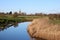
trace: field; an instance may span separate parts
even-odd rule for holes
[[[26,16],[22,16],[18,15],[20,16],[8,15],[0,15],[0,29],[5,27],[6,26],[10,24],[12,25],[16,25],[18,23],[22,22],[31,21],[36,18],[40,18],[40,16],[30,16],[24,15]]]

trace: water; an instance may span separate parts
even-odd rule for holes
[[[5,27],[5,28],[1,30],[1,29],[0,27],[1,32],[0,30],[0,40],[30,40],[30,37],[27,31],[27,28],[30,23],[31,22],[21,22],[23,23],[18,23],[18,25],[7,27],[9,28]]]

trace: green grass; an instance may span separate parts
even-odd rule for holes
[[[52,21],[51,18],[49,22],[53,24],[60,24],[60,20],[59,19],[53,20]]]
[[[11,15],[6,15],[5,17],[1,17],[0,15],[0,28],[4,28],[6,25],[10,24],[14,25],[16,23],[22,22],[31,21],[36,18],[40,18],[40,16],[20,16],[14,17]]]
[[[41,16],[20,16],[14,17],[11,15],[8,16],[7,14],[5,17],[0,17],[0,22],[3,23],[15,22],[22,22],[27,21],[31,21],[36,18],[39,18]]]

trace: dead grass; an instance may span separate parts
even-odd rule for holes
[[[33,23],[29,25],[28,30],[29,34],[33,37],[44,38],[42,39],[53,40],[60,40],[60,25],[56,24],[50,24],[49,22],[49,18],[41,18],[39,19],[35,19],[31,22]]]

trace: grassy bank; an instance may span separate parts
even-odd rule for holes
[[[36,18],[40,18],[40,16],[18,16],[14,17],[13,15],[2,15],[4,16],[0,16],[0,26],[4,24],[4,25],[17,23],[22,22],[31,21]]]
[[[28,15],[23,13],[19,13],[21,14],[15,12],[14,14],[11,14],[11,11],[10,13],[6,14],[8,13],[4,14],[6,13],[0,13],[0,27],[2,25],[6,26],[5,25],[9,24],[13,24],[21,22],[32,21],[32,20],[37,18],[48,17],[50,21],[50,23],[56,24],[60,24],[60,14],[47,14],[49,15],[45,14],[32,14]]]
[[[10,16],[12,17],[8,16],[6,17],[0,17],[0,23],[11,22],[22,22],[27,21],[31,21],[36,18],[39,18],[41,16],[20,16],[16,17]]]
[[[9,27],[13,25],[15,26],[19,23],[22,22],[31,21],[36,18],[40,18],[40,16],[19,16],[15,17],[12,15],[3,15],[5,16],[0,16],[0,30],[4,30],[4,29]]]

